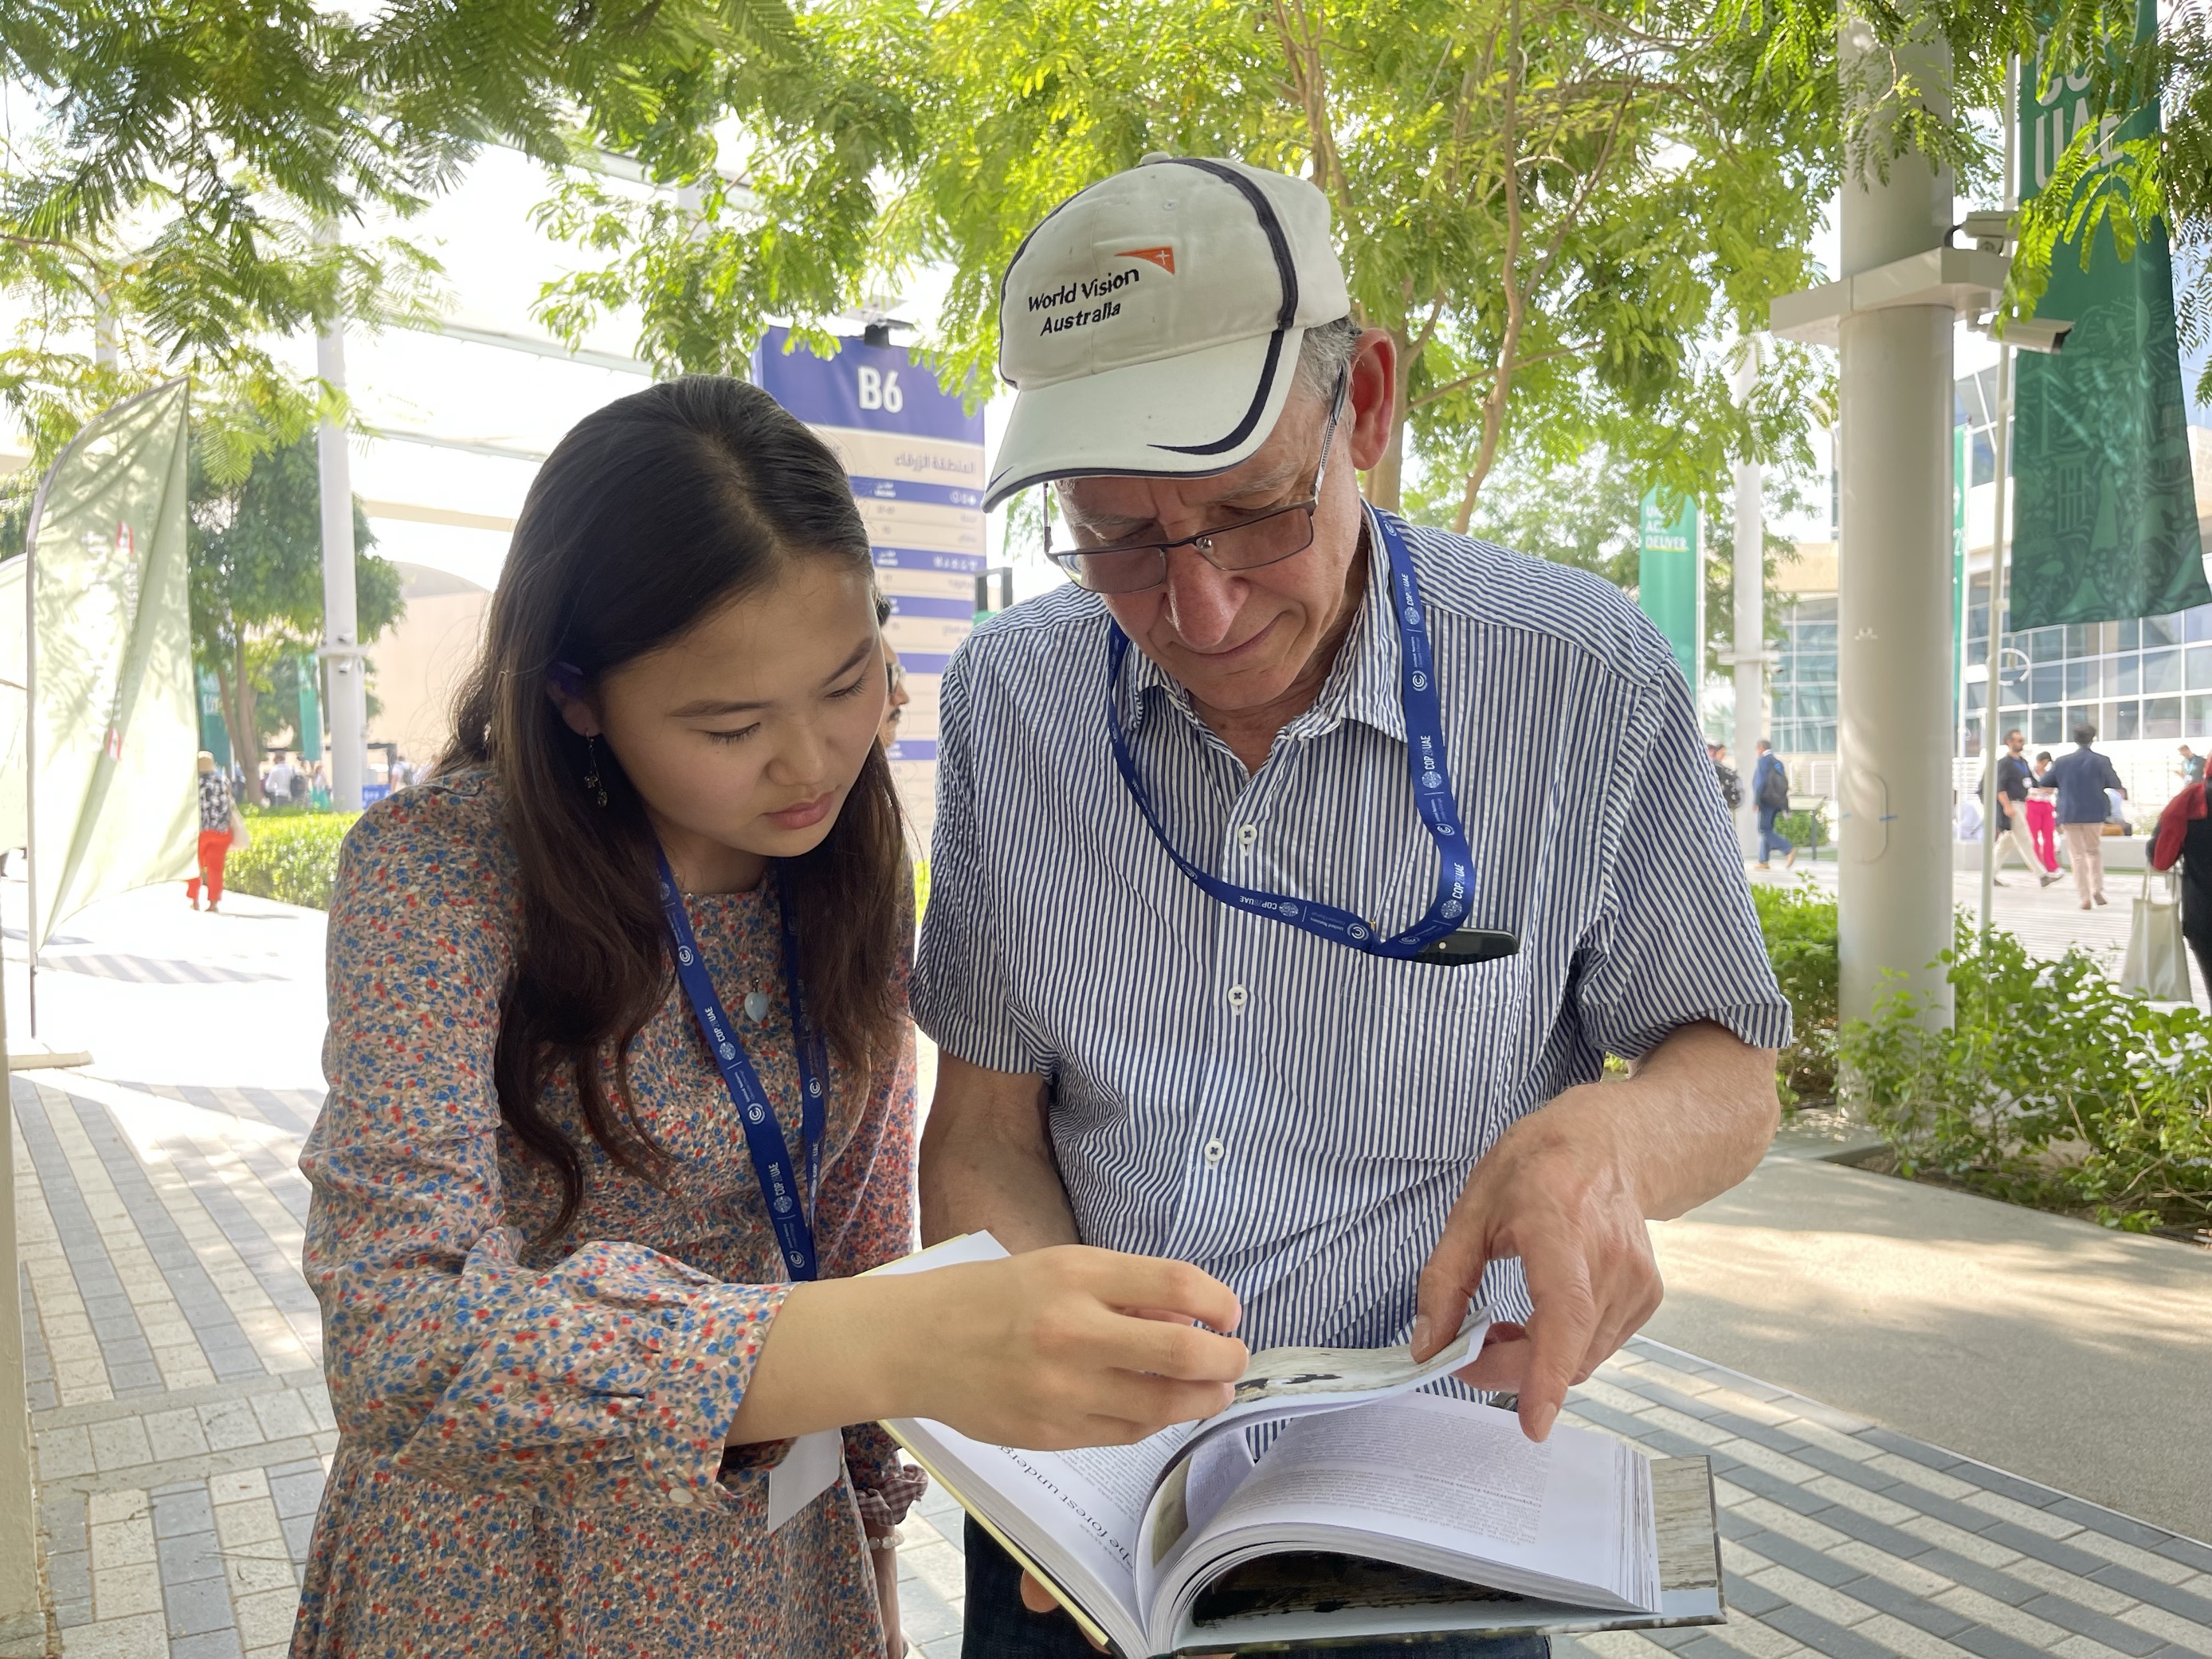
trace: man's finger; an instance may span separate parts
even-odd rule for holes
[[[1473,1362],[1452,1373],[1455,1379],[1490,1393],[1517,1392],[1531,1352],[1523,1327],[1515,1322],[1494,1321],[1487,1333],[1483,1348]]]
[[[1060,1604],[1048,1589],[1031,1574],[1025,1571],[1021,1575],[1020,1598],[1025,1608],[1033,1613],[1044,1614],[1060,1611]],[[1085,1638],[1092,1648],[1102,1652],[1105,1650],[1102,1644],[1085,1632]]]
[[[1420,1273],[1417,1291],[1417,1310],[1411,1337],[1412,1354],[1416,1362],[1426,1361],[1455,1337],[1487,1262],[1486,1224],[1480,1204],[1472,1199],[1473,1180],[1455,1207]]]
[[[1565,1283],[1530,1290],[1536,1309],[1528,1326],[1530,1352],[1520,1391],[1519,1414],[1525,1434],[1534,1442],[1546,1439],[1589,1348],[1597,1324],[1597,1311],[1586,1282],[1578,1275]]]

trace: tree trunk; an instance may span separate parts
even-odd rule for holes
[[[1401,511],[1403,479],[1408,410],[1407,387],[1412,367],[1410,345],[1402,330],[1392,330],[1396,353],[1389,441],[1384,453],[1369,474],[1368,498],[1375,507],[1395,513]]]
[[[241,638],[235,647],[233,695],[226,702],[234,763],[243,775],[239,793],[246,801],[260,804],[259,763],[260,754],[255,702],[245,643]]]

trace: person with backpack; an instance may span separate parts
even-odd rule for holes
[[[1726,748],[1716,743],[1707,744],[1707,751],[1713,766],[1716,780],[1724,803],[1732,814],[1741,808],[1743,797],[1741,780],[1736,769],[1728,763]]]
[[[1790,807],[1790,795],[1786,768],[1771,751],[1770,744],[1763,738],[1757,743],[1757,757],[1753,781],[1753,799],[1759,811],[1759,846],[1756,868],[1770,869],[1769,854],[1778,848],[1784,852],[1784,867],[1793,866],[1796,849],[1792,842],[1776,830],[1778,817]]]

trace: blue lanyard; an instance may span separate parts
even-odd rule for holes
[[[1368,520],[1379,532],[1389,567],[1389,596],[1401,646],[1401,699],[1412,785],[1422,822],[1442,856],[1437,893],[1426,915],[1413,927],[1389,939],[1377,938],[1374,926],[1349,910],[1316,902],[1288,897],[1221,880],[1200,869],[1172,846],[1139,776],[1121,725],[1114,693],[1130,642],[1117,625],[1110,627],[1107,683],[1109,741],[1122,781],[1159,844],[1185,878],[1221,903],[1289,924],[1313,935],[1374,956],[1401,959],[1482,959],[1477,956],[1442,957],[1433,946],[1459,931],[1473,895],[1472,856],[1453,794],[1443,735],[1441,706],[1421,597],[1407,550],[1390,519],[1371,513]],[[1479,935],[1494,943],[1486,954],[1510,954],[1515,945],[1509,935]]]
[[[677,974],[740,1117],[761,1192],[793,1281],[811,1280],[817,1270],[811,1220],[818,1188],[826,1109],[823,1082],[827,1069],[819,1036],[804,1014],[796,935],[780,880],[778,889],[787,987],[802,1097],[802,1130],[806,1170],[802,1199],[777,1115],[716,994],[665,853],[656,849],[661,902],[672,944]]]

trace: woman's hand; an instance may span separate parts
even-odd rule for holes
[[[887,1418],[928,1416],[984,1441],[1042,1449],[1135,1442],[1171,1424],[1212,1415],[1225,1407],[1249,1358],[1243,1344],[1224,1334],[1242,1316],[1232,1291],[1189,1264],[1063,1245],[998,1261],[885,1277],[817,1281],[793,1287],[774,1322],[727,1437],[734,1445]]]

